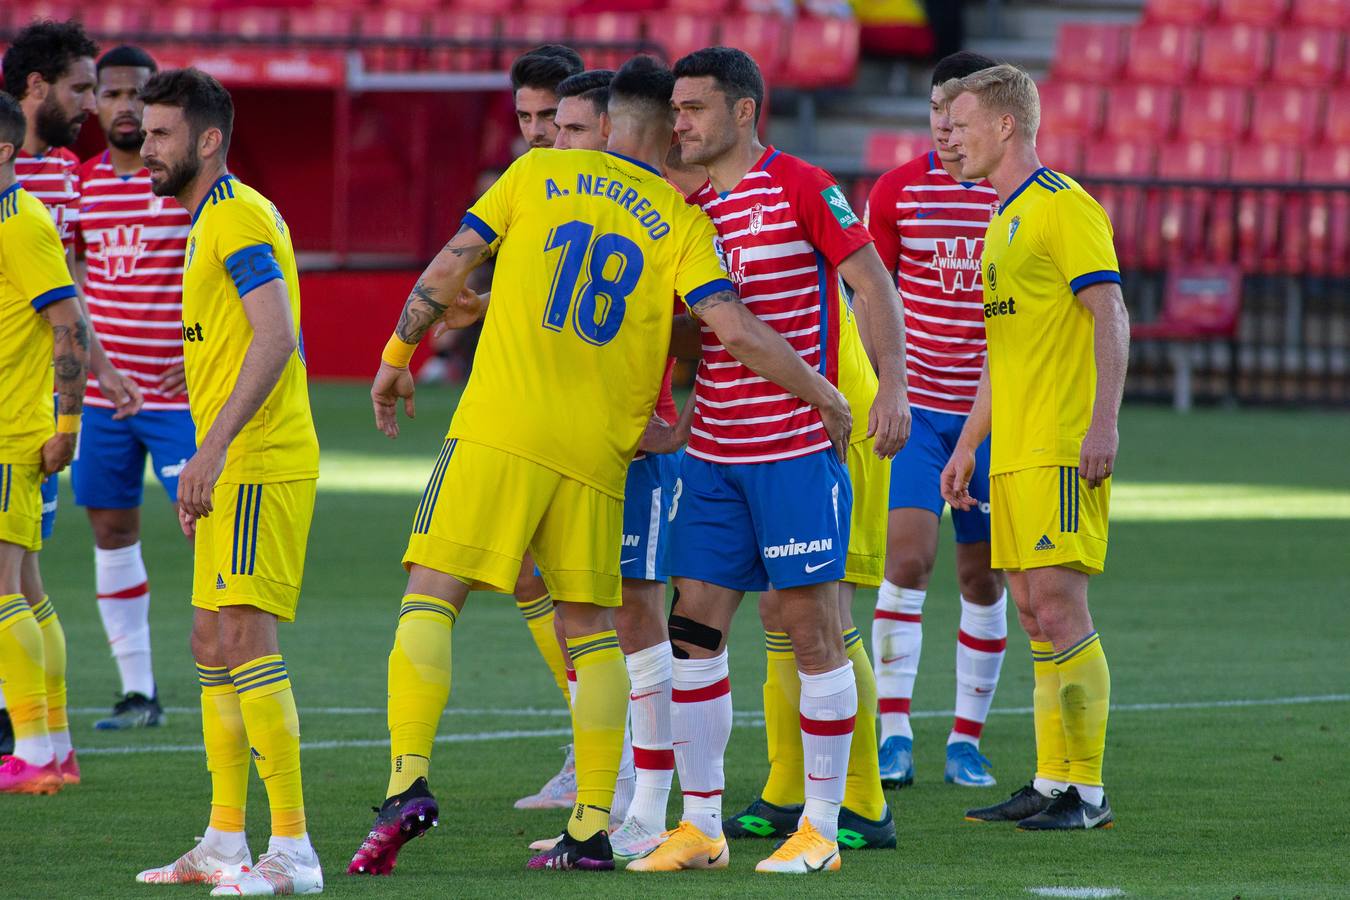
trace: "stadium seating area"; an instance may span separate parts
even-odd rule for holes
[[[564,38],[584,49],[595,65],[616,65],[640,47],[657,50],[670,59],[718,42],[745,48],[758,60],[771,84],[808,89],[851,84],[858,64],[859,25],[843,6],[833,15],[816,3],[810,8],[759,0],[379,0],[245,0],[187,0],[167,5],[149,0],[37,0],[31,3],[0,4],[0,35],[32,17],[81,18],[90,32],[103,39],[127,37],[153,46],[160,43],[241,44],[337,49],[360,48],[368,69],[387,72],[417,71],[456,72],[500,70],[521,47]]]
[[[1350,70],[1346,60],[1350,37],[1350,0],[1150,0],[1139,25],[1066,23],[1060,32],[1049,79],[1041,85],[1042,121],[1039,149],[1046,164],[1090,181],[1115,223],[1123,266],[1156,270],[1179,261],[1237,262],[1245,271],[1344,276],[1350,273],[1350,193],[1315,188],[1350,185]],[[876,173],[911,158],[928,145],[928,134],[876,133],[866,148],[866,168]]]

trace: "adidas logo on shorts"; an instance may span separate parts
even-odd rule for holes
[[[1056,545],[1048,539],[1048,536],[1043,534],[1041,538],[1037,543],[1034,548],[1035,551],[1043,551],[1056,549]]]
[[[216,586],[216,590],[225,590],[227,587],[222,575],[218,573],[217,577]]]

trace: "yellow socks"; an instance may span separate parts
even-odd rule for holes
[[[227,667],[204,666],[198,663],[197,670],[201,687],[201,701],[204,742],[208,766],[212,779],[212,803],[210,826],[220,831],[244,832],[249,759],[249,744],[240,710],[240,702]]]
[[[858,709],[850,751],[843,805],[864,818],[875,821],[882,818],[886,803],[880,780],[876,732],[876,720],[878,693],[875,675],[860,634],[856,627],[850,627],[843,635],[847,657],[852,662],[858,700]]]
[[[274,837],[298,838],[306,833],[299,752],[300,736],[298,718],[291,682],[281,655],[269,655],[254,659],[230,670],[248,740],[256,766],[267,791]]]
[[[765,640],[767,663],[763,697],[770,772],[762,792],[764,801],[777,806],[789,806],[803,803],[804,787],[802,736],[799,716],[800,694],[800,680],[790,641],[786,633],[765,631]]]
[[[570,697],[566,672],[567,668],[555,629],[555,614],[553,600],[550,595],[546,594],[533,601],[516,601],[517,606],[523,617],[539,652],[548,666],[557,686],[570,706]]]
[[[1060,697],[1060,674],[1054,662],[1054,649],[1050,642],[1030,641],[1034,678],[1033,707],[1037,762],[1036,773],[1036,788],[1046,795],[1052,789],[1063,789],[1069,783],[1069,767]]]
[[[584,840],[607,828],[621,756],[628,700],[628,674],[614,629],[567,640],[567,647],[577,675],[578,693],[572,717],[573,721],[577,782],[577,802],[567,827],[570,835],[577,840]]]
[[[1108,716],[1110,689],[1109,668],[1096,631],[1054,656],[1054,665],[1058,672],[1059,688],[1058,696],[1062,719],[1067,761],[1067,781],[1075,785],[1097,787],[1102,785],[1102,768]]]
[[[48,597],[44,595],[43,600],[32,609],[41,633],[44,651],[44,681],[47,698],[47,722],[49,733],[68,732],[66,669],[67,656],[65,635],[59,619]]]
[[[388,724],[391,741],[391,773],[386,796],[393,796],[406,790],[420,777],[428,777],[429,761],[439,721],[450,694],[452,630],[458,613],[450,603],[427,595],[409,594],[403,598],[394,643],[388,662]],[[549,634],[552,640],[551,604]]]
[[[0,678],[4,683],[5,695],[16,739],[15,755],[34,765],[46,765],[53,755],[47,722],[48,714],[44,659],[44,644],[41,630],[25,598],[20,594],[0,596]]]

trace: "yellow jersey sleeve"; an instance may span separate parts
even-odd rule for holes
[[[676,232],[682,239],[676,263],[675,280],[676,291],[689,308],[714,293],[726,290],[735,291],[735,286],[725,270],[718,247],[716,228],[706,214],[697,206],[690,204],[686,207],[683,226]]]
[[[16,215],[0,232],[0,238],[3,242],[3,258],[6,262],[4,275],[37,312],[58,300],[76,297],[76,291],[71,278],[64,249],[51,218],[44,211],[43,215]],[[17,208],[17,191],[13,197]]]
[[[1043,234],[1043,243],[1047,254],[1073,293],[1093,284],[1105,282],[1120,283],[1119,265],[1113,242],[1113,232],[1108,216],[1095,199],[1081,189],[1057,191],[1049,199],[1050,218]]]
[[[273,280],[284,280],[285,276],[278,258],[278,244],[284,237],[285,222],[272,206],[238,201],[219,203],[208,220],[210,238],[214,241],[213,250],[233,282],[241,298],[256,288]]]
[[[532,150],[514,162],[479,199],[464,216],[463,224],[473,229],[491,246],[495,245],[505,236],[523,205],[517,195],[517,186],[528,177],[525,171],[533,165],[535,154]]]

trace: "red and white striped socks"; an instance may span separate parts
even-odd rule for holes
[[[992,606],[979,606],[961,598],[962,611],[956,651],[956,673],[957,685],[954,723],[947,744],[964,741],[978,745],[984,724],[993,700],[1006,650],[1007,636],[1007,590]]]
[[[632,755],[636,777],[635,792],[627,814],[650,831],[665,831],[668,801],[675,764],[671,732],[671,718],[673,659],[669,643],[662,643],[625,656],[630,679],[630,722],[632,741]]]
[[[673,659],[673,679],[671,717],[673,751],[683,794],[683,820],[691,822],[709,837],[716,838],[722,835],[722,797],[724,786],[724,757],[732,726],[732,703],[729,684],[727,654],[726,649],[711,659]]]
[[[845,792],[846,775],[858,706],[858,700],[852,662],[847,660],[842,667],[822,674],[810,675],[799,672],[801,684],[800,709],[805,775],[803,820],[808,819],[824,838],[833,842],[837,836],[839,811]]]
[[[889,581],[884,581],[879,589],[872,634],[873,658],[878,690],[878,704],[881,722],[880,741],[896,736],[909,738],[913,736],[909,718],[911,698],[920,660],[922,644],[922,612],[926,591],[898,587]]]
[[[152,667],[150,631],[148,614],[150,598],[147,575],[141,552],[141,543],[117,549],[95,548],[96,584],[99,611],[112,654],[119,669],[123,693],[139,693],[147,697],[154,697],[155,685]]]

